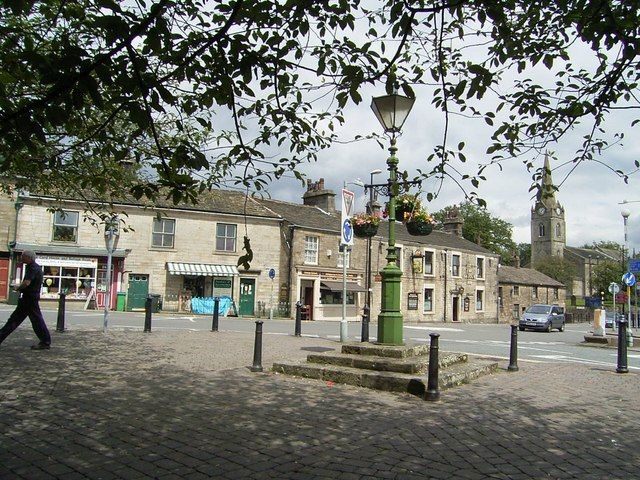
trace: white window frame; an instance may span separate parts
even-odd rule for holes
[[[215,243],[216,241],[215,247],[216,251],[221,252],[228,252],[232,253],[237,251],[237,245],[238,231],[237,224],[222,222],[216,222]],[[234,227],[234,236],[232,237],[227,235],[228,233],[228,227]],[[225,248],[218,248],[218,240],[220,239],[224,240]],[[226,244],[229,239],[233,239],[233,244],[231,249],[226,248]],[[218,227],[225,226],[225,230],[224,235],[219,235]]]
[[[462,256],[461,252],[452,252],[451,255],[451,276],[455,278],[460,278],[462,275]],[[458,256],[458,273],[454,275],[454,258]]]
[[[431,314],[435,312],[435,285],[433,284],[425,284],[423,288],[423,296],[422,309],[424,314]],[[431,310],[426,310],[425,308],[426,292],[427,290],[431,290],[432,294],[431,299]]]
[[[305,235],[304,246],[304,264],[314,265],[318,265],[319,243],[319,237],[311,235]]]
[[[475,306],[476,312],[484,312],[485,300],[485,289],[483,288],[476,288],[475,299]],[[478,294],[481,294],[481,303],[480,308],[478,308]]]
[[[151,248],[161,248],[172,249],[175,247],[176,219],[167,218],[161,217],[163,218],[153,218],[152,223],[152,227]],[[165,223],[173,223],[173,228],[172,232],[165,232]],[[155,244],[154,239],[155,235],[160,235],[162,240],[160,244]],[[164,241],[165,237],[171,238],[171,245],[164,245]],[[156,225],[159,221],[162,228],[160,231],[156,231]]]
[[[486,260],[484,256],[476,256],[476,278],[479,279],[485,279],[486,265]],[[480,260],[482,267],[482,271],[480,275],[478,272],[478,264]]]
[[[423,255],[424,255],[423,264],[423,272],[424,276],[431,277],[435,277],[436,267],[436,251],[433,249],[425,249]],[[431,272],[429,273],[427,272],[426,263],[427,258],[427,254],[431,254]]]
[[[80,212],[72,210],[62,210],[60,211],[55,211],[52,216],[52,227],[51,234],[52,242],[56,242],[73,243],[77,244],[79,235],[79,222]],[[73,240],[56,239],[55,236],[56,228],[69,228],[73,230]],[[60,221],[63,222],[69,218],[69,217],[74,214],[76,215],[76,219],[75,224],[66,223],[62,223],[56,222],[56,217],[60,214]]]

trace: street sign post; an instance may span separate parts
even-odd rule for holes
[[[340,243],[343,247],[342,257],[343,267],[342,309],[342,316],[340,324],[340,341],[345,343],[348,339],[348,325],[346,317],[346,283],[347,263],[349,247],[353,246],[353,230],[350,218],[354,214],[355,202],[355,193],[343,188],[342,193],[341,224],[341,239]]]
[[[612,294],[613,300],[613,306],[614,318],[612,327],[615,332],[616,328],[616,294],[620,292],[620,287],[617,283],[613,282],[611,282],[608,288],[609,292]]]
[[[633,273],[627,271],[622,277],[622,281],[627,287],[627,316],[628,320],[627,327],[627,336],[631,335],[632,318],[631,311],[631,287],[636,284],[636,279]]]
[[[268,275],[271,280],[270,304],[270,306],[269,319],[272,320],[273,316],[273,280],[275,279],[276,273],[275,269],[274,268],[270,268],[268,272]]]

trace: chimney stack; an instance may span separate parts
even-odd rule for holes
[[[331,190],[325,190],[324,178],[320,178],[318,182],[312,182],[307,179],[307,190],[303,196],[303,205],[315,206],[327,212],[336,212],[335,203],[335,193]]]
[[[455,206],[447,212],[443,224],[443,231],[462,237],[462,229],[464,221],[460,216],[457,206]]]

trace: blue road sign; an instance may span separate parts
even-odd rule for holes
[[[342,243],[345,244],[350,245],[352,241],[353,235],[353,230],[350,219],[346,219],[343,224],[342,233]]]
[[[632,272],[626,272],[622,277],[622,281],[625,285],[630,286],[631,286],[635,285],[636,281],[636,279]]]
[[[273,280],[275,278],[276,274],[276,272],[274,268],[270,268],[272,269],[269,269],[268,274],[269,278]]]
[[[628,270],[631,272],[640,272],[640,259],[633,259],[628,261]]]

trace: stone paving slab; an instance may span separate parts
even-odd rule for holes
[[[520,362],[520,372],[488,376],[444,393],[439,403],[429,403],[407,394],[396,394],[248,370],[253,356],[253,334],[220,332],[121,332],[71,331],[53,335],[52,350],[33,352],[28,347],[36,339],[28,329],[19,329],[0,346],[0,479],[186,479],[209,478],[232,479],[586,479],[640,479],[640,449],[637,435],[640,419],[635,403],[640,396],[640,377],[634,373],[622,375],[601,367]],[[266,370],[274,361],[303,359],[308,353],[335,349],[340,344],[317,338],[265,335],[263,364]]]

